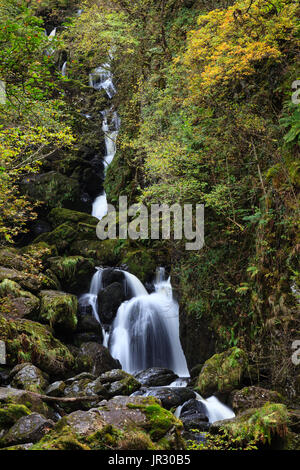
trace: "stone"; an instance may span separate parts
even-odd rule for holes
[[[118,282],[114,282],[103,289],[101,289],[98,295],[98,314],[102,324],[111,324],[116,316],[118,309],[123,302],[126,298],[124,285]]]
[[[42,322],[48,323],[56,330],[63,330],[67,332],[75,330],[77,325],[77,314],[78,302],[76,296],[63,292],[51,290],[44,290],[40,292],[41,304],[39,318]]]
[[[94,410],[85,411],[79,410],[72,413],[65,417],[65,421],[76,434],[80,436],[87,436],[96,432],[102,429],[106,423],[100,413]]]
[[[221,393],[229,393],[240,385],[242,382],[243,377],[246,372],[248,363],[247,356],[243,350],[236,347],[234,347],[220,354],[216,354],[206,361],[199,376],[197,385],[200,395],[206,398],[218,392]]]
[[[45,275],[41,273],[37,275],[31,274],[24,271],[19,271],[15,269],[12,269],[0,266],[0,282],[4,280],[8,280],[13,281],[17,283],[25,290],[27,290],[35,294],[36,293],[43,288],[56,288],[57,286],[55,282],[51,279]]]
[[[28,363],[25,363],[15,367],[10,374],[11,379],[12,377],[11,384],[13,387],[34,392],[41,393],[47,387],[48,383],[41,370],[32,364]]]
[[[231,392],[229,399],[229,404],[235,413],[238,414],[243,412],[250,408],[258,408],[262,406],[267,402],[274,403],[279,403],[283,402],[283,399],[279,393],[275,391],[265,389],[260,387],[254,386],[250,386],[244,388],[240,390],[235,390]]]
[[[30,408],[30,411],[39,413],[44,414],[48,411],[47,407],[38,396],[34,395],[30,393],[26,390],[15,389],[11,387],[10,388],[4,387],[0,387],[0,406],[13,404],[20,405],[25,405],[26,408]]]
[[[154,386],[160,386],[169,385],[179,377],[171,370],[166,368],[156,367],[152,367],[138,373],[134,374],[135,377],[142,385],[151,387]]]
[[[54,427],[54,421],[47,419],[39,413],[31,413],[30,415],[20,418],[9,430],[4,436],[1,441],[5,446],[17,445],[20,444],[37,442],[47,433]]]
[[[120,369],[115,369],[101,374],[98,380],[104,387],[106,391],[107,396],[111,397],[119,395],[125,395],[129,396],[138,390],[141,386],[140,382],[137,381],[134,376],[131,375]]]
[[[77,358],[80,363],[84,365],[85,369],[91,372],[97,376],[107,371],[120,367],[119,361],[112,358],[107,348],[98,343],[94,342],[88,342],[82,344],[79,350],[78,356]]]
[[[92,259],[88,259],[78,255],[76,256],[69,256],[48,258],[48,261],[50,268],[58,278],[62,287],[65,291],[77,294],[88,291],[90,280],[94,271],[94,263]]]
[[[49,385],[45,391],[45,395],[55,397],[60,397],[64,396],[64,391],[66,387],[66,385],[64,381],[57,381]]]
[[[190,399],[182,405],[179,417],[183,424],[185,430],[189,431],[193,429],[196,429],[200,431],[207,431],[209,427],[209,421],[206,413],[206,409],[202,402],[198,400],[194,399]]]
[[[56,207],[51,210],[48,217],[53,227],[57,227],[67,222],[74,224],[81,222],[87,224],[94,225],[98,225],[98,219],[89,214],[60,207]]]
[[[16,321],[8,320],[0,315],[0,338],[5,341],[7,356],[7,366],[13,367],[22,361],[24,354],[24,349],[26,346],[26,360],[50,375],[58,378],[65,375],[67,371],[72,369],[75,363],[74,358],[67,347],[53,336],[51,329],[47,326],[28,320],[23,319]]]
[[[156,398],[160,400],[162,404],[162,406],[168,410],[172,408],[176,408],[184,403],[190,399],[195,398],[195,393],[190,389],[182,387],[151,387],[147,388],[143,386],[140,390],[134,393],[134,396],[142,395],[143,396],[151,396]]]
[[[8,279],[4,279],[0,284],[0,297],[4,298],[6,309],[9,309],[9,313],[8,316],[12,318],[20,318],[34,316],[38,311],[40,303],[40,300],[30,292],[23,290],[19,284],[13,281]],[[2,312],[3,310],[3,302],[2,304]]]

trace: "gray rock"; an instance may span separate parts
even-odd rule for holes
[[[161,402],[163,407],[169,410],[172,408],[176,408],[184,403],[190,399],[195,398],[195,392],[190,389],[182,387],[149,387],[151,388],[142,387],[141,389],[133,394],[134,397],[139,395],[146,396],[152,396],[159,399]]]
[[[172,370],[164,368],[158,367],[152,367],[138,373],[134,375],[139,382],[143,385],[148,386],[162,386],[171,384],[178,377]]]
[[[30,443],[39,441],[40,439],[54,427],[54,422],[37,413],[33,413],[19,419],[8,431],[3,438],[2,442],[7,446],[18,444]]]
[[[49,385],[45,392],[46,395],[49,396],[57,397],[61,397],[64,395],[64,391],[66,387],[66,384],[62,381],[57,381]]]
[[[42,371],[32,364],[28,363],[24,363],[16,366],[11,372],[10,376],[12,379],[11,383],[12,387],[30,391],[35,392],[41,392],[47,387],[48,383]]]

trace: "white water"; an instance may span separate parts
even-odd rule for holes
[[[230,408],[222,403],[218,398],[214,396],[204,399],[196,392],[196,399],[201,402],[202,402],[206,409],[207,413],[206,413],[210,423],[214,423],[216,421],[234,418],[236,414]]]
[[[67,62],[66,60],[63,64],[61,71],[62,76],[66,76],[67,74]]]
[[[113,324],[110,342],[110,351],[113,357],[120,361],[123,369],[129,373],[133,373],[154,366],[169,368],[182,377],[189,377],[186,360],[179,340],[179,311],[177,302],[173,298],[170,280],[158,282],[155,287],[157,291],[149,295],[140,281],[133,274],[125,273],[126,279],[130,289],[134,293],[135,297],[123,303],[119,308]]]
[[[89,76],[89,80],[90,86],[94,88],[95,90],[99,90],[104,89],[111,100],[116,93],[116,89],[113,83],[113,78],[111,70],[111,66],[110,63],[106,63],[101,66],[96,68]]]

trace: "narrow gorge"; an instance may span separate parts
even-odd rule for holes
[[[0,450],[8,450],[189,451],[218,450],[299,450],[300,387],[299,352],[299,233],[297,227],[299,212],[299,103],[291,100],[291,84],[296,82],[297,33],[296,18],[299,6],[291,0],[272,5],[262,0],[229,2],[175,1],[35,0],[0,0],[0,223]],[[184,227],[185,238],[177,237],[175,211],[169,221],[170,237],[163,237],[163,218],[158,236],[121,238],[119,226],[115,237],[99,238],[99,225],[115,207],[116,222],[121,224],[120,196],[125,196],[136,212],[129,212],[128,219],[142,230],[140,214],[156,205],[178,207],[204,205],[205,244],[199,249],[185,249],[191,238]],[[198,227],[197,213],[192,212],[193,226]]]

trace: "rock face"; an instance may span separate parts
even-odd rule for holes
[[[188,431],[192,429],[196,429],[202,431],[207,431],[209,427],[208,416],[207,418],[205,406],[199,401],[195,399],[191,399],[183,404],[179,417],[183,424],[185,430]]]
[[[206,361],[198,378],[198,384],[199,393],[205,398],[210,396],[217,392],[224,393],[229,393],[240,385],[248,364],[247,357],[244,351],[238,348],[234,347],[220,354],[216,354]]]
[[[156,398],[160,400],[162,404],[162,406],[168,410],[172,408],[176,408],[184,403],[190,399],[195,398],[195,392],[187,388],[173,387],[152,387],[148,388],[142,387],[139,391],[134,393],[135,397],[140,395],[145,396],[151,396]]]
[[[39,441],[40,439],[54,427],[54,422],[37,413],[31,413],[30,415],[20,418],[9,430],[4,436],[1,441],[2,444],[8,446],[26,443],[31,443]]]
[[[12,378],[11,384],[13,387],[30,391],[35,392],[41,393],[46,388],[48,384],[41,370],[35,366],[29,363],[25,363],[17,366],[12,370],[10,374],[10,378]]]
[[[106,424],[102,416],[95,410],[84,411],[78,410],[68,415],[65,420],[68,426],[70,426],[71,430],[80,436],[87,436],[101,430],[104,426]]]
[[[239,414],[251,408],[258,408],[262,406],[267,402],[274,403],[278,403],[282,402],[282,398],[278,392],[254,386],[249,386],[251,387],[246,387],[240,390],[234,390],[230,395],[229,400],[229,404],[236,414]]]
[[[77,323],[77,313],[78,303],[77,299],[74,295],[52,290],[44,290],[40,292],[41,300],[41,305],[39,318],[42,322],[46,322],[53,326],[55,330],[68,332],[76,329]]]
[[[154,386],[159,386],[170,385],[178,376],[171,370],[164,368],[156,367],[152,367],[138,373],[134,374],[136,378],[142,385],[151,387]]]

